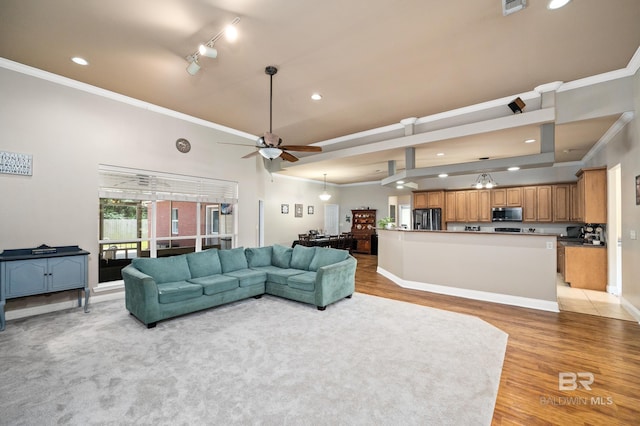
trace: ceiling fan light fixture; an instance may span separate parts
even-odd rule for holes
[[[278,158],[282,153],[282,150],[278,148],[272,147],[265,147],[259,149],[259,153],[265,158],[271,160]]]
[[[568,4],[571,0],[550,0],[548,3],[547,8],[551,10],[555,10],[563,7]]]

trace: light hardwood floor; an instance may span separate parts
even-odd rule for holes
[[[554,313],[472,300],[401,288],[376,272],[377,256],[355,255],[358,260],[355,291],[476,316],[508,333],[509,338],[493,420],[493,425],[640,425],[640,325],[635,322],[570,312]],[[576,380],[577,390],[559,390],[559,377],[560,373],[593,373],[594,381],[589,385],[588,375],[580,374],[577,378],[586,382],[589,391]],[[568,374],[562,386],[569,388],[573,382]]]

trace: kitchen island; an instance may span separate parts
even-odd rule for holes
[[[404,230],[379,230],[378,272],[403,287],[437,293],[549,311],[558,312],[556,284],[556,258],[557,238],[555,234],[405,230]]]

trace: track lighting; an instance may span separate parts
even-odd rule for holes
[[[195,75],[200,69],[201,68],[198,62],[197,57],[195,57],[190,60],[188,67],[187,65],[187,72],[191,75]]]
[[[199,47],[198,51],[199,51],[200,55],[215,59],[216,58],[218,53],[216,48],[211,47],[207,46],[203,44],[202,43]]]
[[[237,31],[234,26],[241,20],[237,16],[226,28],[218,33],[205,43],[200,45],[197,51],[186,57],[189,64],[187,67],[187,72],[191,75],[197,74],[201,67],[199,63],[200,57],[217,58],[218,52],[214,45],[222,36],[226,34],[228,40],[233,41],[237,38]]]

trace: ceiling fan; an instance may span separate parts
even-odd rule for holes
[[[277,135],[272,132],[272,112],[273,90],[273,76],[277,73],[278,69],[272,65],[265,68],[265,73],[270,76],[270,115],[269,132],[267,132],[257,140],[256,151],[242,157],[243,158],[248,158],[259,154],[268,159],[272,160],[279,157],[286,161],[295,162],[298,158],[286,151],[311,152],[318,152],[322,151],[322,147],[299,145],[282,145],[282,139]]]

